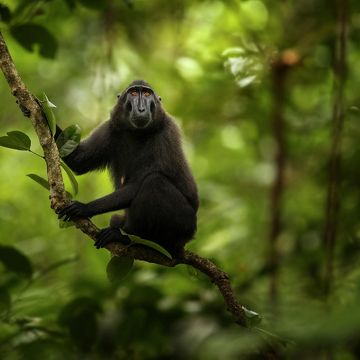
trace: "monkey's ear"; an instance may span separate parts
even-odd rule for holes
[[[120,98],[121,94],[120,92],[118,95],[117,93],[117,98]]]
[[[161,97],[159,95],[159,99],[161,103]]]

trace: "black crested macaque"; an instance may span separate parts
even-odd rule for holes
[[[148,83],[142,80],[136,80],[118,95],[118,101],[110,113],[110,119],[97,128],[91,135],[81,142],[74,152],[63,159],[74,172],[79,175],[98,169],[109,168],[114,182],[115,192],[86,204],[75,201],[60,210],[59,217],[67,221],[80,217],[87,218],[104,213],[124,209],[125,215],[112,215],[109,227],[101,230],[96,237],[95,246],[99,249],[114,241],[130,244],[129,238],[121,234],[119,227],[126,232],[157,243],[175,256],[184,245],[193,238],[196,231],[197,213],[199,202],[196,183],[182,149],[180,131],[171,116],[167,114],[161,104],[161,100]],[[63,131],[58,127],[55,139]]]

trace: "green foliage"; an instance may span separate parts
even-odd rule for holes
[[[124,235],[128,236],[131,241],[131,243],[129,246],[136,244],[139,244],[147,246],[152,248],[158,251],[164,255],[172,259],[172,257],[168,251],[156,243],[153,242],[145,239],[140,238],[140,237],[135,235],[127,234],[124,230],[120,229],[121,233]]]
[[[30,150],[31,142],[30,138],[24,133],[20,131],[12,131],[7,133],[7,136],[4,136],[0,137],[0,146],[24,151],[25,150]]]
[[[4,22],[9,23],[11,19],[11,13],[8,7],[0,3],[0,20]]]
[[[10,295],[6,287],[0,287],[0,313],[1,315],[4,311],[8,311],[10,308],[11,304],[11,300]]]
[[[201,280],[209,279],[209,277],[205,274],[199,270],[189,265],[187,265],[188,271],[190,275],[196,277]]]
[[[102,0],[77,0],[80,4],[90,9],[98,11],[102,11],[105,10],[106,6],[106,2]]]
[[[49,101],[47,96],[43,91],[43,95],[44,99],[41,103],[42,107],[44,110],[50,129],[53,136],[55,135],[56,131],[56,120],[54,115],[51,109],[52,108],[56,107],[54,104]]]
[[[50,191],[50,186],[47,180],[35,174],[28,174],[27,176],[33,180],[47,190]],[[66,226],[62,225],[62,223],[59,224],[63,226],[59,226],[62,228],[70,227],[72,223],[73,222],[69,222],[68,226]],[[73,197],[71,193],[67,192],[68,197],[71,199],[73,198]]]
[[[71,221],[64,221],[63,219],[59,219],[59,228],[64,229],[75,226],[75,224]],[[69,196],[70,195],[72,195],[68,193],[68,195],[71,200],[73,198]]]
[[[47,180],[35,174],[28,174],[27,176],[33,180],[44,188],[49,191],[50,190],[50,186]]]
[[[287,344],[290,344],[290,342],[268,331],[262,329],[256,328],[255,330],[260,333],[260,335],[264,337],[265,339],[271,343],[275,342],[276,344],[278,343],[285,347],[287,347]]]
[[[76,6],[76,4],[75,0],[65,0],[65,1],[67,4],[69,8],[69,9],[73,10]]]
[[[251,310],[249,310],[245,307],[243,305],[243,308],[246,320],[249,328],[251,329],[258,326],[260,324],[262,320],[261,316],[257,313]]]
[[[27,24],[19,25],[11,28],[11,33],[14,38],[27,50],[32,52],[36,43],[39,47],[39,52],[42,57],[54,59],[58,46],[56,38],[44,27],[40,25],[36,24],[29,23]]]
[[[26,256],[16,249],[12,247],[8,246],[0,246],[0,260],[8,269],[13,271],[20,275],[27,277],[31,277],[33,272],[32,266],[29,260]]]
[[[109,262],[106,269],[107,275],[108,278],[110,282],[119,282],[125,278],[129,273],[133,266],[134,260],[133,258],[127,258],[123,257],[113,256]]]
[[[61,158],[68,155],[75,150],[79,143],[81,138],[81,131],[80,127],[76,125],[72,125],[65,129],[60,135],[56,143],[58,147]],[[7,133],[7,136],[0,137],[0,146],[24,151],[25,150],[32,151],[30,150],[31,144],[31,140],[26,134],[20,131],[12,131]],[[56,106],[49,101],[45,93],[43,93],[44,97],[44,101],[41,101],[41,105],[45,112],[53,136],[56,132],[56,120],[51,108]],[[60,164],[66,172],[68,176],[75,195],[75,197],[78,193],[78,184],[76,179],[70,168],[65,163],[61,161]],[[29,177],[46,189],[50,191],[50,187],[48,181],[35,174],[28,174]],[[63,222],[59,223],[60,228],[66,228],[72,226],[73,223],[66,224]],[[67,193],[69,198],[72,199],[73,197],[68,191]]]
[[[96,313],[101,311],[100,307],[93,299],[86,297],[80,297],[71,301],[62,308],[58,318],[58,322],[60,326],[68,329],[70,337],[73,343],[83,351],[89,351],[93,345],[98,335],[98,326],[96,317]]]
[[[63,307],[60,312],[58,318],[58,322],[61,327],[70,327],[73,322],[75,318],[82,314],[82,313],[87,312],[97,313],[101,311],[99,304],[91,298],[87,297],[80,297],[72,300]]]
[[[80,254],[78,263],[60,268],[33,282],[0,264],[0,307],[3,311],[0,323],[0,358],[5,360],[50,358],[56,360],[87,357],[94,359],[160,359],[229,360],[248,357],[256,358],[254,333],[258,332],[277,348],[280,358],[304,360],[330,357],[353,360],[358,357],[360,273],[359,116],[360,4],[353,0],[348,15],[346,55],[348,77],[343,87],[345,119],[342,135],[340,190],[334,272],[330,296],[324,294],[324,251],[323,240],[334,100],[334,61],[339,4],[348,2],[316,0],[305,2],[254,0],[248,1],[178,0],[82,2],[78,1],[0,0],[1,30],[21,76],[28,88],[38,95],[45,87],[59,106],[55,114],[62,128],[77,122],[86,135],[106,118],[119,93],[135,78],[143,78],[154,87],[168,113],[174,116],[184,134],[183,143],[200,192],[201,204],[198,214],[198,233],[186,248],[208,258],[229,274],[231,284],[241,304],[262,315],[261,330],[255,326],[244,334],[233,322],[216,287],[208,281],[191,281],[186,267],[167,268],[135,261],[131,274],[118,283],[109,283],[104,270],[108,262],[108,251],[95,251],[82,234],[74,229],[59,232],[56,219],[39,187],[25,180],[23,174],[44,172],[44,164],[37,156],[30,159],[17,151],[0,150],[0,213],[1,245],[14,245],[30,258],[36,275],[64,257]],[[273,118],[279,109],[286,120],[283,133],[286,150],[284,185],[279,211],[281,227],[274,255],[270,250],[271,195],[277,169],[275,161],[278,147],[274,140]],[[19,112],[4,77],[0,77],[0,121],[4,135],[14,127],[30,135],[31,125]],[[81,191],[81,201],[88,202],[114,191],[107,173],[91,173],[77,178]],[[84,295],[103,307],[103,313],[84,309],[64,326],[58,327],[54,320],[64,304]],[[275,64],[285,73],[283,80],[285,89],[280,110],[275,99],[278,81],[272,69]],[[40,27],[39,34],[50,33],[42,39],[22,29],[20,44],[10,29],[20,30],[22,25]],[[108,226],[110,214],[103,214],[92,219],[101,228]],[[54,44],[58,47],[53,60],[43,56]],[[40,145],[30,136],[34,150]],[[273,267],[271,253],[279,262]],[[74,185],[65,177],[66,186]],[[90,350],[87,341],[95,341]],[[95,329],[99,320],[101,331]]]
[[[59,150],[60,157],[65,157],[71,154],[76,148],[79,144],[81,139],[81,130],[79,126],[77,125],[72,125],[68,127],[59,135],[59,136],[56,141],[57,146]]]
[[[71,185],[73,189],[75,196],[78,194],[78,184],[74,175],[69,167],[62,161],[60,161],[60,163],[63,168],[66,172],[68,176],[71,183]]]
[[[65,157],[71,154],[76,148],[79,144],[81,139],[81,130],[79,126],[75,125],[71,125],[64,130],[59,136],[56,142],[56,144],[59,150],[60,157]],[[75,196],[78,194],[78,184],[76,179],[70,168],[61,160],[61,165],[66,172],[70,180],[71,185],[73,189]]]

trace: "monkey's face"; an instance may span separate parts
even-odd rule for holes
[[[155,95],[153,91],[150,87],[144,86],[138,85],[140,86],[132,86],[127,89],[125,105],[126,118],[129,120],[132,126],[138,129],[143,129],[148,127],[152,122],[154,117],[155,111]]]

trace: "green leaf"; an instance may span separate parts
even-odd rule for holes
[[[13,149],[20,150],[28,150],[28,149],[21,145],[18,145],[14,140],[7,136],[3,136],[1,137],[0,138],[0,146]]]
[[[66,221],[66,222],[61,219],[59,219],[59,228],[63,229],[68,228],[74,226],[76,225],[71,221]]]
[[[11,299],[7,289],[4,287],[0,287],[0,314],[3,312],[8,310],[9,308],[10,310],[11,303]]]
[[[67,174],[71,183],[71,185],[73,189],[75,196],[78,194],[78,184],[74,175],[69,167],[62,161],[60,161],[61,166],[63,167]],[[70,193],[70,196],[69,196],[69,192],[68,195],[71,200],[72,197]]]
[[[141,244],[152,248],[158,251],[164,255],[172,259],[172,257],[169,252],[162,247],[158,244],[154,242],[144,239],[136,237],[137,238],[139,239],[135,240],[132,239],[133,235],[130,235],[129,237],[133,242],[134,243]]]
[[[75,9],[76,5],[75,0],[64,0],[67,4],[70,10],[71,10]]]
[[[90,298],[86,297],[81,297],[73,300],[64,306],[61,311],[58,318],[58,322],[60,326],[65,327],[69,329],[70,336],[73,343],[84,351],[89,351],[97,337],[98,327],[96,317],[96,313],[101,311],[101,310],[97,302]]]
[[[95,313],[90,311],[84,311],[72,319],[71,323],[69,327],[69,331],[70,337],[73,343],[84,352],[88,352],[90,351],[98,336],[98,325]]]
[[[108,278],[111,282],[118,282],[125,278],[128,274],[133,266],[134,260],[133,258],[127,258],[123,257],[113,256],[109,262],[106,269]]]
[[[272,333],[259,328],[255,328],[254,330],[260,333],[266,340],[270,339],[274,340],[278,342],[285,347],[286,347],[289,342],[290,344],[290,342]]]
[[[57,139],[56,144],[59,150],[60,157],[62,158],[67,156],[73,152],[76,149],[80,142],[81,138],[81,128],[77,125],[76,124],[68,127],[61,133]]]
[[[35,174],[29,174],[25,176],[27,176],[29,177],[36,182],[49,191],[50,190],[50,186],[49,185],[48,180],[45,179]]]
[[[187,265],[188,271],[190,275],[199,278],[201,280],[208,279],[209,277],[205,274],[199,270],[189,265]]]
[[[11,139],[15,141],[19,144],[21,144],[28,150],[30,150],[31,145],[31,141],[29,137],[24,133],[20,131],[10,131],[12,132],[7,132],[7,134]]]
[[[245,307],[243,305],[244,314],[246,318],[247,323],[250,329],[260,324],[262,320],[261,316],[257,313],[253,311],[249,310]]]
[[[120,229],[120,230],[122,234],[127,236],[130,238],[131,242],[130,246],[134,244],[141,244],[152,248],[158,251],[164,255],[172,259],[172,257],[169,252],[158,244],[149,240],[143,239],[142,238],[135,235],[127,234],[124,230]]]
[[[30,177],[33,180],[49,191],[50,191],[50,187],[48,181],[45,179],[35,174],[27,174],[26,176]],[[72,194],[67,191],[66,192],[68,197],[71,199],[73,198]]]
[[[39,52],[42,57],[54,59],[58,45],[56,38],[44,27],[37,24],[29,23],[12,27],[10,31],[13,37],[28,51],[33,52],[35,43],[39,45]]]
[[[56,120],[51,108],[56,107],[55,105],[48,100],[48,98],[44,92],[43,93],[44,99],[41,103],[43,108],[49,125],[49,126],[53,137],[55,135],[56,131]]]
[[[11,19],[11,13],[8,7],[0,3],[0,17],[3,22],[9,23]]]
[[[127,234],[124,230],[120,228],[121,229],[119,229],[122,234],[123,235],[127,236],[132,240],[130,241],[134,242],[138,240],[141,240],[141,238],[135,235],[133,235]]]
[[[79,260],[79,257],[75,256],[70,256],[70,257],[60,260],[50,265],[45,268],[43,268],[39,271],[34,274],[33,280],[36,280],[41,278],[52,272],[57,270],[59,268],[68,264],[76,261]]]
[[[27,257],[13,247],[0,246],[0,259],[8,269],[13,271],[19,274],[27,277],[31,277],[33,272],[31,263]]]
[[[124,0],[124,1],[128,6],[131,10],[133,8],[133,4],[132,0]]]
[[[84,312],[91,312],[95,313],[101,311],[99,304],[91,298],[87,297],[78,297],[65,305],[61,310],[58,318],[58,322],[61,327],[67,327],[71,326],[72,320]]]
[[[19,326],[11,320],[11,324],[1,320],[0,325],[0,343],[3,344],[7,344],[13,340],[15,336],[19,334]]]
[[[13,17],[16,18],[22,15],[25,9],[30,5],[37,1],[38,0],[21,0],[17,2],[17,5],[14,11],[13,12]]]
[[[4,136],[0,137],[0,146],[24,151],[29,150],[31,145],[31,141],[29,137],[24,133],[19,131],[12,131],[7,133],[8,136]]]
[[[79,0],[77,1],[83,5],[83,6],[88,8],[94,10],[100,11],[105,10],[106,6],[106,2],[102,0]]]

